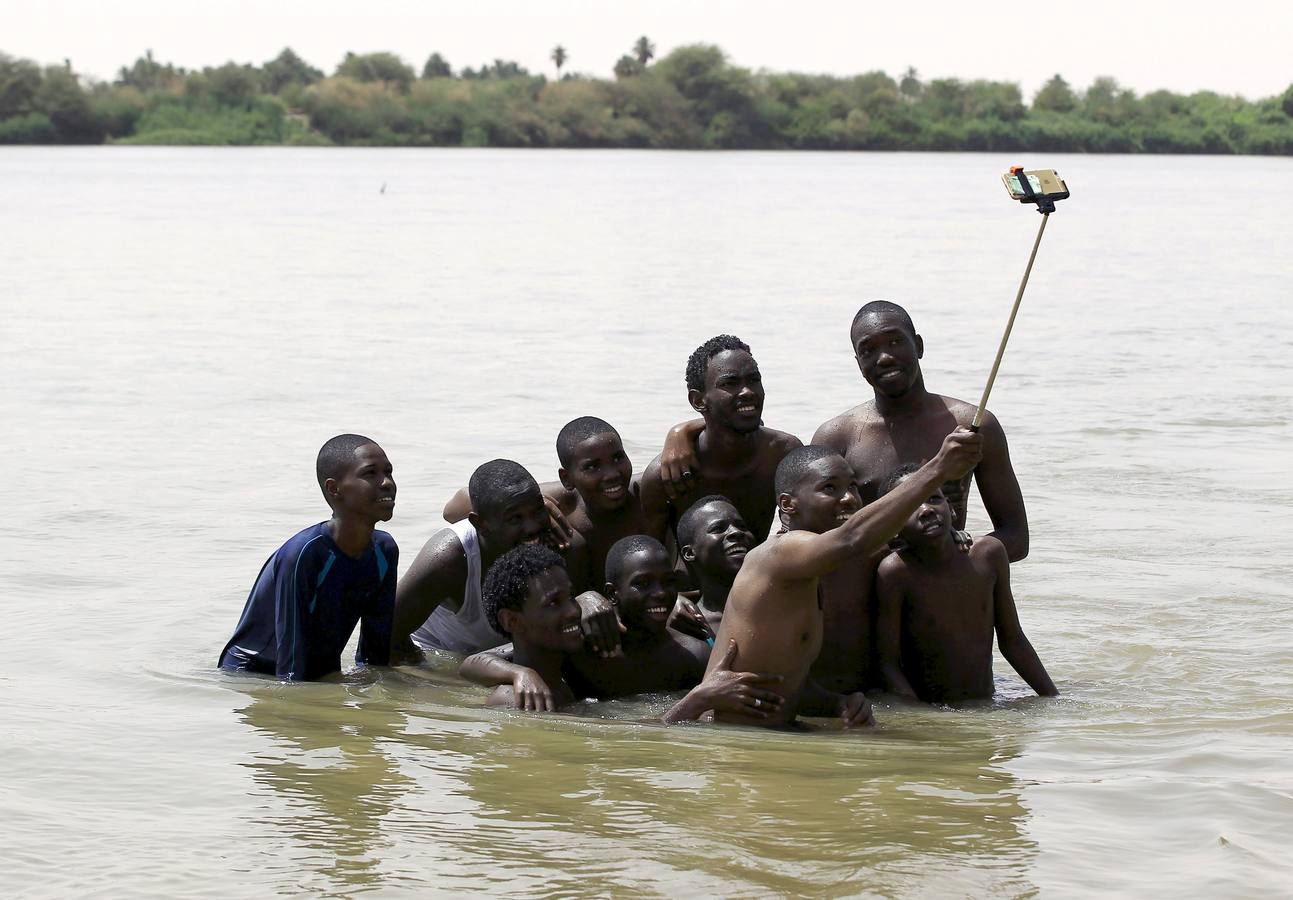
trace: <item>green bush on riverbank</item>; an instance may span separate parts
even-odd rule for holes
[[[389,146],[618,147],[693,149],[810,149],[1293,154],[1293,86],[1280,97],[1254,101],[1207,92],[1185,95],[1159,90],[1140,97],[1106,77],[1077,92],[1057,74],[1027,104],[1014,83],[945,79],[922,81],[913,69],[896,79],[878,71],[851,77],[759,72],[732,66],[716,46],[694,45],[679,48],[653,64],[650,43],[643,38],[607,80],[572,74],[553,82],[504,59],[456,73],[437,53],[429,57],[420,74],[392,53],[348,54],[329,78],[288,50],[261,66],[233,64],[190,72],[153,59],[151,52],[120,71],[111,84],[81,79],[66,65],[45,67],[0,53],[0,143],[61,144],[101,143],[230,145],[319,144]]]

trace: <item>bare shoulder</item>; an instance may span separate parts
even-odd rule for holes
[[[876,569],[876,579],[890,580],[899,577],[907,572],[909,568],[909,564],[899,552],[890,552],[882,558]]]
[[[975,538],[970,550],[970,556],[972,560],[994,567],[1009,567],[1008,553],[1002,541],[991,535],[984,535]]]
[[[819,426],[812,438],[813,443],[841,450],[846,448],[855,434],[876,416],[874,401],[867,401],[843,412]]]
[[[761,430],[765,441],[765,445],[782,456],[804,445],[801,440],[793,434],[764,426]]]

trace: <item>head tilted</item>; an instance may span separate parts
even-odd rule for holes
[[[354,464],[355,451],[363,446],[377,443],[370,438],[360,435],[347,433],[335,436],[326,441],[320,449],[316,459],[316,478],[322,491],[328,479],[340,480],[344,475],[348,467]]]
[[[774,480],[774,490],[777,495],[792,493],[812,465],[822,459],[839,456],[838,452],[828,447],[811,444],[794,449],[784,457],[777,467]]]
[[[589,438],[609,433],[619,437],[617,430],[604,420],[591,416],[585,416],[573,420],[565,425],[560,431],[556,441],[556,451],[562,467],[569,468],[573,465],[575,448]]]
[[[686,368],[686,384],[689,390],[704,391],[706,374],[710,360],[721,353],[733,350],[740,350],[750,354],[750,347],[736,336],[725,334],[721,334],[706,341],[690,355]]]
[[[698,530],[703,523],[706,507],[713,503],[722,503],[735,507],[727,497],[719,494],[710,494],[695,501],[683,514],[678,522],[676,530],[677,544],[682,547],[694,544],[697,537]]]
[[[528,593],[530,578],[556,568],[564,568],[564,562],[556,552],[545,546],[537,544],[522,544],[506,552],[490,567],[482,589],[483,605],[489,625],[501,634],[510,633],[501,624],[498,613],[502,610],[509,609],[519,613],[523,611]]]
[[[468,483],[468,492],[473,511],[482,516],[488,516],[496,512],[510,499],[520,492],[539,494],[539,487],[532,475],[521,464],[505,459],[496,459],[480,465],[473,473]]]

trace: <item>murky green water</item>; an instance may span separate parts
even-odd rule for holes
[[[0,578],[6,622],[2,675],[6,887],[24,895],[502,894],[1003,896],[1281,896],[1293,882],[1287,847],[1293,823],[1293,483],[1287,463],[1293,431],[1293,272],[1285,214],[1293,203],[1293,161],[1256,159],[998,156],[32,148],[0,151],[0,445],[8,462]],[[438,524],[441,503],[481,459],[508,454],[550,478],[556,429],[577,414],[598,414],[619,425],[639,469],[686,409],[682,373],[687,353],[714,332],[733,331],[751,343],[765,375],[768,423],[802,435],[865,395],[846,344],[849,319],[866,298],[903,301],[925,337],[928,385],[972,400],[981,389],[1037,220],[1005,199],[996,176],[1012,162],[1058,167],[1075,193],[1052,220],[992,403],[1007,428],[1033,526],[1032,554],[1012,575],[1024,625],[1064,696],[1039,702],[999,660],[1000,701],[980,710],[885,709],[875,734],[781,734],[643,725],[668,699],[594,705],[578,716],[529,717],[479,708],[485,692],[456,680],[452,667],[381,672],[375,679],[291,686],[218,674],[212,667],[263,559],[286,537],[324,515],[311,472],[317,444],[338,430],[370,433],[391,453],[401,491],[392,530],[407,562]]]

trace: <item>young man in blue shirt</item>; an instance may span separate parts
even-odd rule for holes
[[[358,622],[362,627],[356,658],[357,664],[388,665],[394,609],[398,548],[390,534],[375,530],[375,523],[392,518],[396,490],[391,464],[381,447],[367,437],[345,433],[328,440],[319,451],[315,467],[318,483],[333,513],[330,520],[309,527],[288,540],[263,565],[233,635],[219,656],[220,668],[271,674],[288,681],[312,681],[341,670],[341,654]]]

